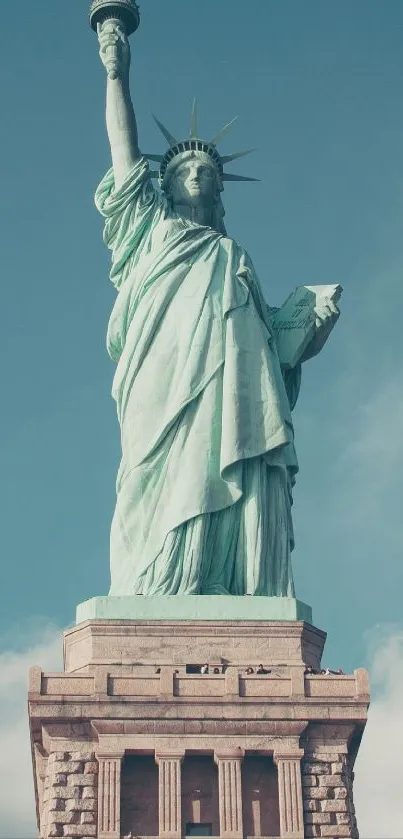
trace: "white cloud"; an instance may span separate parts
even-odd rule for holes
[[[403,775],[403,720],[402,707],[403,685],[403,631],[383,626],[374,628],[368,640],[372,689],[374,694],[367,726],[356,763],[355,801],[360,834],[363,839],[403,839],[402,779]],[[27,674],[30,666],[38,664],[46,671],[55,672],[62,670],[62,630],[52,626],[43,626],[32,631],[30,645],[17,651],[11,649],[0,654],[0,776],[2,780],[0,787],[0,839],[36,839],[37,835],[33,790],[32,771],[26,704],[27,700]]]
[[[30,643],[21,650],[10,649],[0,653],[0,776],[2,780],[0,786],[0,839],[30,839],[37,836],[33,784],[33,779],[27,709],[28,670],[33,665],[38,664],[46,671],[60,671],[62,667],[62,630],[50,625],[40,626],[35,621],[35,627],[30,626],[26,633],[30,638]],[[19,629],[17,643],[12,646],[20,646],[22,633]],[[2,639],[3,649],[5,640],[10,643],[10,632],[7,638]]]
[[[355,798],[358,826],[362,839],[403,839],[403,799],[402,794],[403,772],[403,717],[402,708],[403,686],[403,630],[384,627],[378,627],[371,632],[370,647],[370,660],[371,686],[374,696],[370,709],[368,721],[356,763]]]

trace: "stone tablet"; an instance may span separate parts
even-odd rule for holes
[[[287,299],[281,308],[272,315],[272,325],[275,333],[279,359],[284,368],[293,368],[300,362],[307,347],[314,336],[315,332],[316,309],[330,300],[337,304],[342,292],[341,284],[331,285],[299,286]]]

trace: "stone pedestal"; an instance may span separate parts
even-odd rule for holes
[[[368,678],[364,669],[345,676],[304,674],[307,663],[318,670],[326,634],[302,621],[170,619],[88,620],[70,629],[64,636],[65,671],[61,674],[43,673],[38,666],[30,669],[29,708],[38,821],[41,838],[118,839],[124,836],[177,839],[201,829],[228,839],[256,836],[285,839],[357,837],[352,793],[353,765],[366,720],[369,697]],[[255,671],[261,663],[267,672],[259,676]],[[195,672],[206,661],[208,673]]]

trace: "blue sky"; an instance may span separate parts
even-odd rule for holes
[[[378,626],[402,627],[403,562],[402,493],[403,366],[401,314],[403,307],[403,6],[400,0],[332,0],[248,0],[204,0],[203,4],[143,0],[141,29],[133,36],[131,80],[142,150],[160,152],[166,147],[150,115],[154,113],[176,134],[186,136],[192,97],[198,98],[201,132],[208,137],[238,113],[239,121],[220,147],[223,153],[256,146],[255,154],[232,165],[231,171],[262,178],[259,184],[227,185],[224,194],[227,230],[251,253],[270,305],[279,305],[297,284],[342,283],[342,316],[322,355],[305,365],[302,391],[294,417],[301,470],[293,504],[296,544],[293,561],[298,596],[312,605],[315,624],[329,632],[325,663],[350,670],[370,661],[368,641]],[[109,589],[108,543],[119,454],[119,432],[110,391],[114,368],[105,351],[106,324],[116,294],[108,280],[109,256],[102,243],[102,223],[93,204],[94,189],[110,161],[104,121],[104,71],[98,59],[96,39],[86,23],[86,2],[21,1],[17,10],[5,3],[1,31],[1,183],[2,325],[0,367],[3,397],[0,425],[2,552],[0,639],[3,649],[22,649],[32,628],[48,621],[61,628],[74,621],[75,604]]]

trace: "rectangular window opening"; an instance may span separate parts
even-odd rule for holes
[[[187,823],[185,835],[188,836],[212,836],[212,823]]]
[[[187,664],[186,667],[186,673],[189,674],[200,674],[201,670],[201,665],[199,664]],[[209,834],[204,834],[207,835]]]

